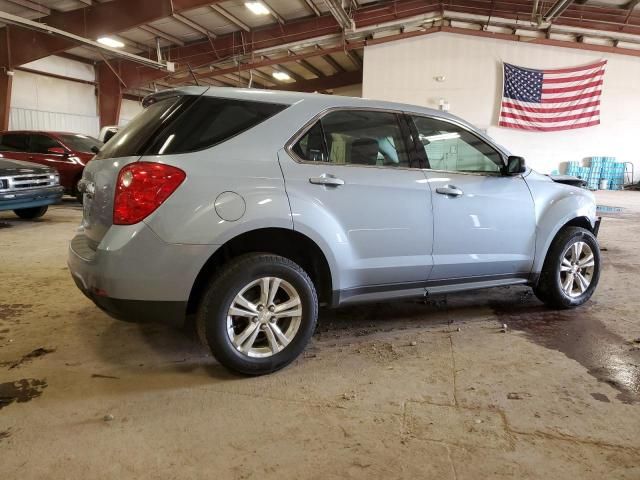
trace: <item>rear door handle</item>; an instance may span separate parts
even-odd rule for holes
[[[313,184],[336,187],[340,186],[345,184],[345,181],[330,174],[323,174],[319,176],[309,178],[309,182]]]
[[[440,194],[457,197],[463,195],[463,191],[456,187],[451,185],[449,185],[442,187],[438,187],[436,190],[437,193]]]

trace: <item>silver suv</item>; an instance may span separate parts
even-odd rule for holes
[[[600,278],[600,254],[596,236],[599,222],[592,193],[556,182],[531,170],[518,158],[457,117],[421,107],[334,96],[252,90],[194,87],[161,92],[145,99],[145,110],[116,134],[85,168],[81,186],[85,193],[83,222],[69,248],[69,268],[79,288],[101,308],[119,318],[181,321],[193,313],[199,333],[221,364],[244,374],[262,374],[283,368],[301,353],[316,327],[318,307],[422,297],[431,294],[517,284],[530,285],[541,300],[555,308],[579,306],[590,298]]]

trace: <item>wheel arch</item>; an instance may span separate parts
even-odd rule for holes
[[[320,247],[309,237],[299,232],[289,229],[274,227],[268,227],[248,231],[231,238],[217,249],[204,264],[197,276],[192,287],[187,306],[187,313],[191,314],[195,312],[210,280],[217,270],[233,259],[243,254],[255,252],[276,254],[290,259],[302,267],[311,278],[316,288],[319,302],[323,304],[332,304],[333,287],[332,270],[326,255]]]
[[[562,223],[558,224],[547,238],[544,247],[543,254],[537,255],[534,264],[532,275],[533,279],[532,284],[537,284],[539,276],[552,244],[561,232],[568,227],[580,227],[594,233],[595,226],[587,215],[579,215],[577,216],[565,218]]]

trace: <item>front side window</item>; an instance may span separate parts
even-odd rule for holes
[[[61,144],[57,141],[46,135],[38,134],[31,135],[31,140],[30,151],[34,153],[44,154],[48,154],[50,148],[62,148]]]
[[[28,141],[28,135],[20,133],[7,133],[0,136],[0,151],[15,152],[27,152],[29,148]]]
[[[409,167],[410,163],[400,125],[398,115],[394,113],[363,110],[341,110],[329,113],[320,120],[299,139],[292,149],[297,156],[304,160],[316,162],[326,162],[341,165],[383,166],[388,167]]]
[[[429,168],[437,170],[477,173],[499,173],[503,164],[502,157],[496,150],[474,134],[454,124],[444,121],[426,117],[413,116],[412,119],[419,135],[419,140],[423,145],[428,161]]]

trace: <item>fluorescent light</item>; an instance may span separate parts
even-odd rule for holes
[[[257,15],[268,15],[270,12],[268,8],[262,3],[258,1],[254,1],[250,2],[245,2],[245,6],[253,13]]]
[[[97,42],[112,48],[122,48],[126,45],[124,43],[118,40],[108,37],[101,37],[97,39]]]
[[[274,78],[281,81],[290,80],[291,78],[287,73],[280,71],[275,71],[272,75]]]
[[[439,141],[443,140],[456,139],[460,138],[459,133],[455,132],[448,133],[444,133],[427,136],[420,134],[419,137],[421,141],[425,140],[431,142]]]

